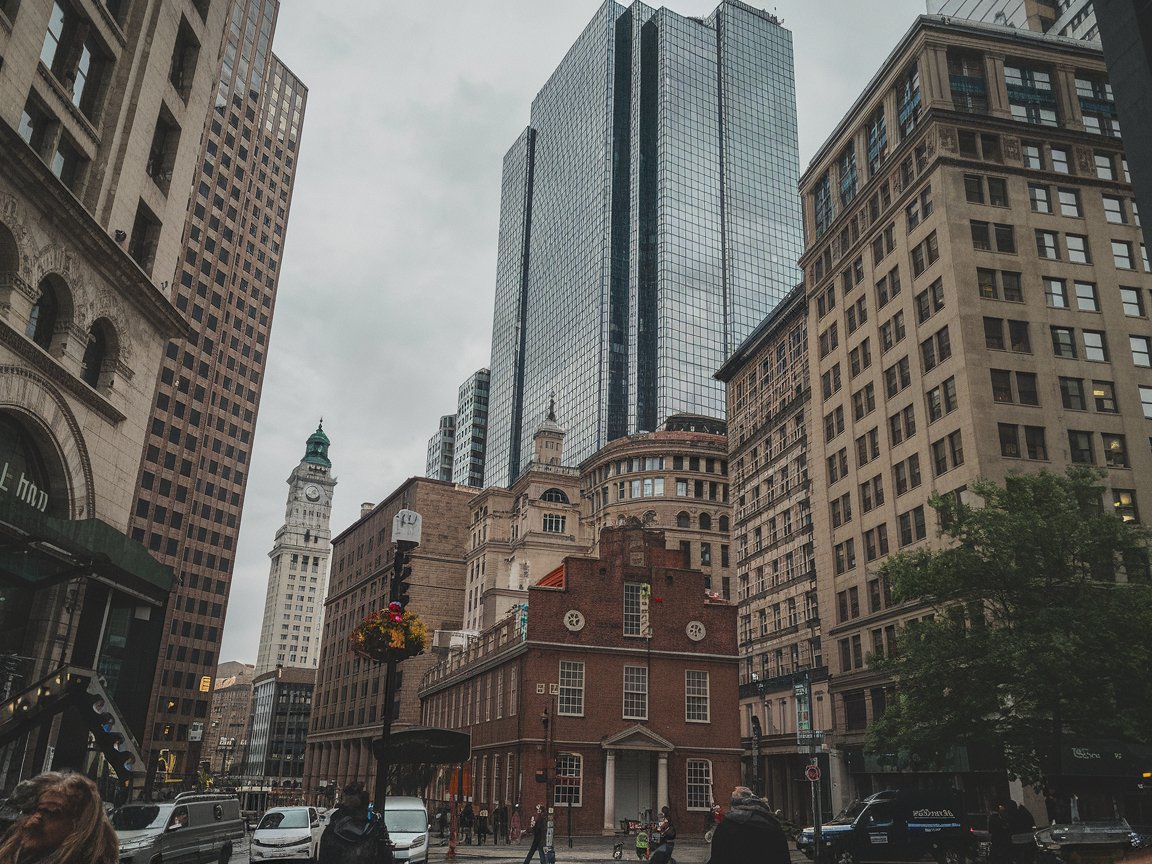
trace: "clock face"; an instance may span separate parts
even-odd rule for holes
[[[305,487],[304,492],[305,495],[308,500],[314,502],[319,500],[321,495],[321,491],[320,487],[314,484],[310,484]]]

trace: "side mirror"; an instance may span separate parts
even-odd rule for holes
[[[316,828],[314,827],[319,827],[320,823],[318,819],[311,821],[311,827]]]

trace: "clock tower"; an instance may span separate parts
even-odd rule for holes
[[[284,525],[277,531],[273,547],[269,554],[271,562],[255,675],[260,675],[281,667],[316,669],[318,664],[323,620],[323,605],[327,590],[331,534],[329,525],[333,492],[337,481],[332,475],[328,451],[330,442],[320,424],[307,440],[305,455],[287,479],[288,491]]]

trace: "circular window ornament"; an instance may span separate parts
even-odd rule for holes
[[[685,632],[689,639],[695,642],[701,641],[706,636],[706,629],[704,624],[699,621],[693,620],[686,625]]]
[[[580,611],[573,609],[565,613],[564,620],[564,624],[567,629],[572,632],[577,632],[583,629],[585,625],[585,617]]]

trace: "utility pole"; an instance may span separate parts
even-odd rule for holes
[[[421,518],[418,513],[405,509],[399,511],[393,518],[392,539],[396,549],[393,561],[393,572],[390,580],[389,603],[396,602],[405,607],[410,599],[408,595],[411,572],[411,551],[419,545],[421,534]],[[380,747],[377,755],[378,761],[374,797],[376,811],[383,817],[387,792],[390,763],[390,736],[396,692],[396,669],[399,661],[389,658],[385,663],[385,687]]]

